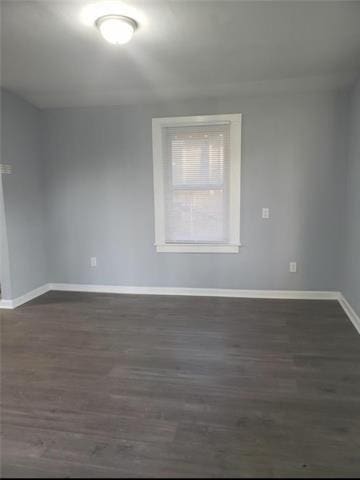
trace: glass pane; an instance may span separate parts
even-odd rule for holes
[[[169,129],[168,136],[168,152],[170,159],[171,167],[169,172],[170,182],[174,187],[187,187],[208,186],[221,187],[224,183],[224,161],[227,137],[226,135],[227,129],[223,126],[210,127],[184,127],[176,129]]]
[[[224,214],[224,194],[223,190],[174,190],[168,197],[167,205],[168,209],[167,214],[166,242],[187,242],[191,243],[226,242],[226,217]]]

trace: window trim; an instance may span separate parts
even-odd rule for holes
[[[240,204],[241,170],[241,130],[242,114],[221,114],[217,115],[185,116],[181,117],[152,118],[153,166],[155,229],[155,244],[157,252],[162,253],[168,252],[181,253],[239,253],[240,241]],[[213,125],[230,123],[230,180],[229,184],[230,190],[229,199],[229,242],[225,244],[211,243],[204,244],[186,243],[170,243],[165,241],[165,200],[164,167],[162,141],[162,130],[167,127],[186,126]]]

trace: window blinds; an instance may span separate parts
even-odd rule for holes
[[[230,158],[230,123],[215,125],[205,125],[170,127],[163,128],[163,134],[165,205],[165,243],[196,243],[201,244],[229,242],[229,180]]]

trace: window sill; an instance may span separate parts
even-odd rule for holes
[[[158,253],[238,253],[240,245],[218,244],[163,244],[161,245],[156,245],[156,249]]]

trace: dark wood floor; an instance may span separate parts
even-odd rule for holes
[[[1,311],[2,351],[2,476],[7,477],[129,477],[358,477],[360,473],[360,337],[336,301],[300,301],[189,297],[88,294],[51,292],[13,311]]]

